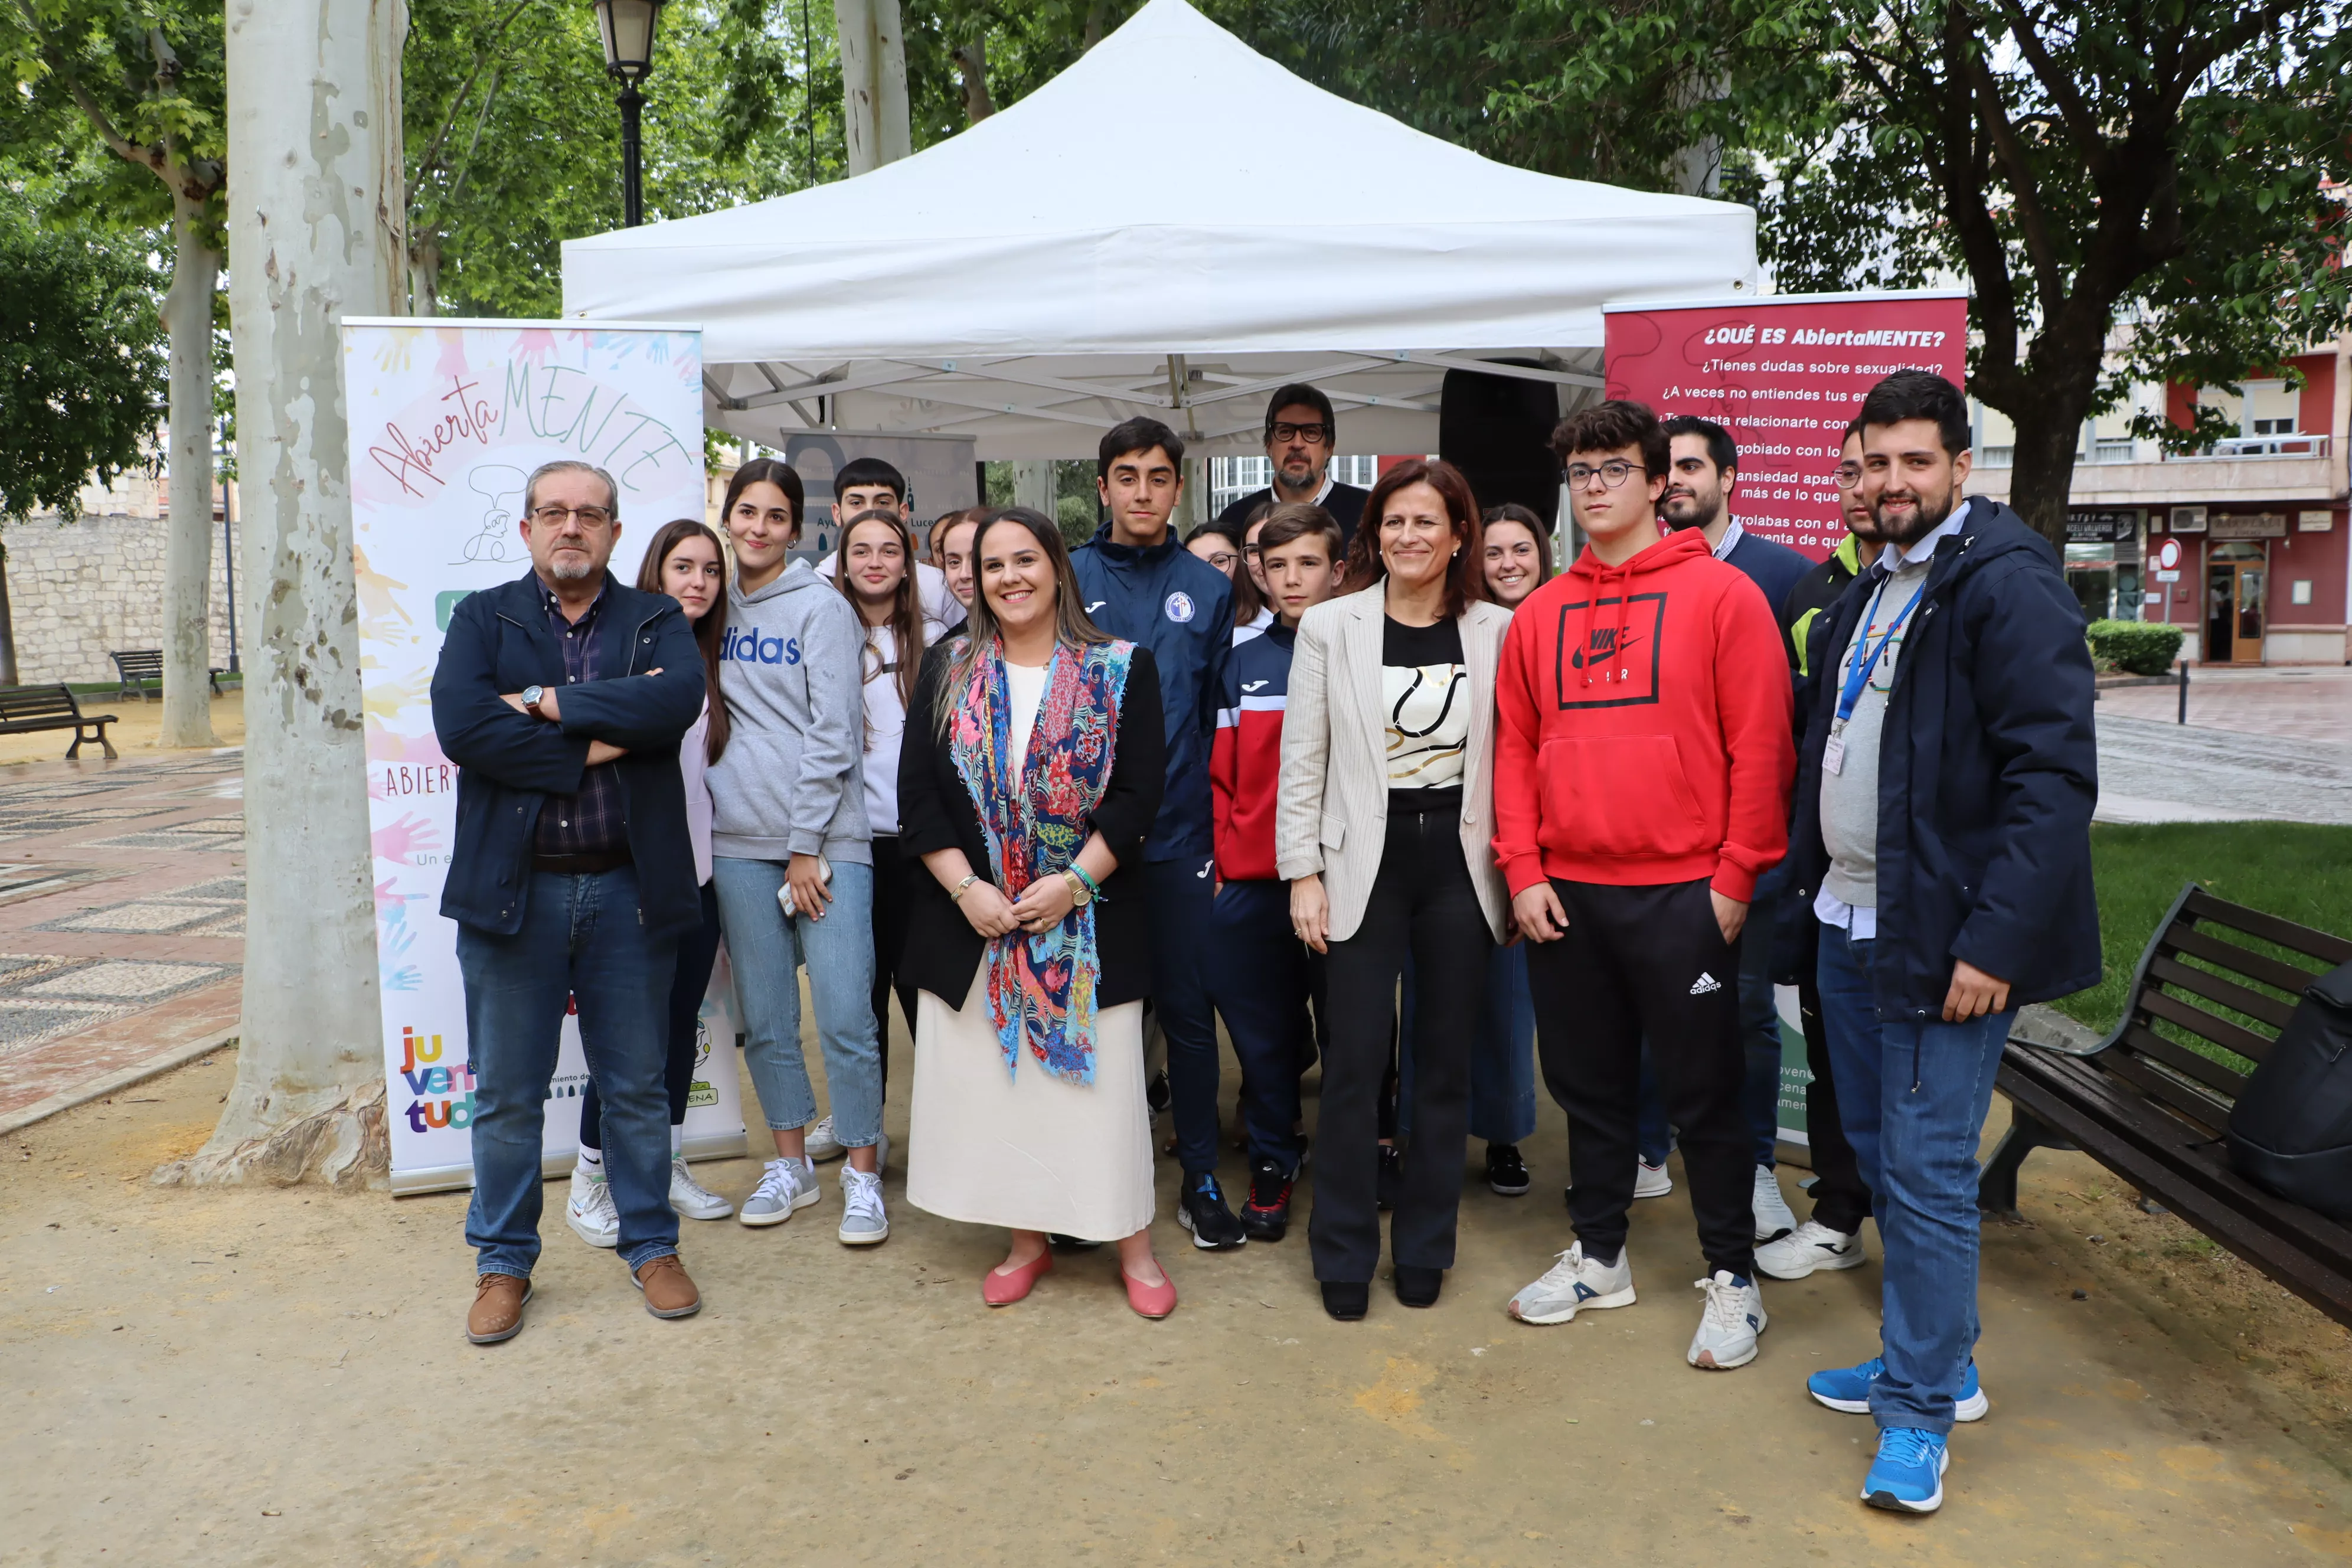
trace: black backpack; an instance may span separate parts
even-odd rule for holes
[[[2352,962],[2320,976],[2307,987],[2264,1062],[2249,1077],[2229,1120],[2227,1142],[2232,1163],[2241,1174],[2265,1189],[2336,1220],[2352,1220]]]

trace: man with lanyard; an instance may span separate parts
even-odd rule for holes
[[[1775,982],[1795,986],[1811,1081],[1804,1089],[1809,1152],[1816,1179],[1811,1188],[1811,1215],[1790,1234],[1759,1246],[1756,1264],[1762,1273],[1785,1280],[1801,1279],[1819,1270],[1847,1270],[1866,1261],[1859,1233],[1871,1210],[1871,1196],[1842,1126],[1815,971],[1820,921],[1797,900],[1782,900],[1772,953]],[[1834,479],[1845,535],[1827,560],[1811,564],[1778,608],[1799,684],[1796,711],[1801,724],[1812,705],[1804,640],[1814,621],[1834,605],[1860,571],[1863,547],[1885,543],[1862,496],[1862,423],[1858,416],[1847,426]]]
[[[1672,467],[1659,511],[1669,531],[1701,530],[1715,558],[1737,568],[1756,584],[1777,617],[1780,605],[1810,565],[1799,552],[1750,532],[1729,512],[1728,502],[1738,482],[1738,450],[1726,429],[1711,420],[1686,415],[1665,419]],[[1758,879],[1748,919],[1757,936],[1742,945],[1737,985],[1747,1071],[1744,1103],[1752,1139],[1754,1237],[1759,1245],[1792,1235],[1798,1225],[1779,1185],[1775,1171],[1781,1066],[1781,1027],[1773,992],[1770,940],[1785,883],[1785,868],[1777,866]]]
[[[1960,494],[1969,468],[1970,427],[1962,393],[1932,373],[1904,370],[1877,384],[1863,405],[1862,498],[1887,542],[1875,563],[1815,626],[1807,661],[1822,677],[1801,756],[1790,855],[1794,894],[1810,900],[1822,926],[1817,973],[1843,1121],[1872,1194],[1885,1251],[1881,1353],[1853,1366],[1812,1373],[1807,1389],[1824,1406],[1874,1417],[1880,1444],[1860,1495],[1874,1507],[1926,1513],[1941,1506],[1949,1429],[1989,1408],[1975,1371],[1978,1275],[1977,1150],[2013,1010],[2095,984],[2102,964],[2087,835],[2096,791],[2093,672],[2078,609],[2053,546],[2001,505]]]
[[[1328,475],[1336,445],[1336,418],[1328,395],[1309,384],[1297,383],[1277,388],[1269,400],[1265,419],[1264,446],[1274,474],[1271,486],[1243,495],[1218,515],[1216,527],[1237,539],[1245,539],[1249,521],[1260,506],[1303,501],[1321,507],[1340,527],[1342,561],[1357,529],[1369,492],[1359,487],[1339,483]],[[1255,546],[1244,544],[1244,554],[1255,565]]]
[[[1219,1049],[1203,960],[1203,937],[1211,925],[1215,888],[1210,766],[1218,706],[1231,648],[1232,584],[1223,573],[1181,546],[1169,521],[1181,496],[1182,440],[1160,421],[1138,416],[1110,429],[1098,447],[1098,492],[1108,515],[1092,541],[1071,553],[1087,615],[1106,633],[1149,647],[1159,672],[1166,731],[1166,788],[1144,852],[1153,914],[1152,1007],[1168,1042],[1168,1075],[1182,1179],[1178,1218],[1202,1249],[1227,1250],[1244,1245],[1248,1237],[1217,1184]]]

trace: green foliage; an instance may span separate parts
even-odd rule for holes
[[[2115,1026],[2137,962],[2158,921],[2187,882],[2197,881],[2219,897],[2340,935],[2352,935],[2352,827],[2271,822],[2236,822],[2143,826],[2094,825],[2091,841],[2105,973],[2102,984],[2055,1002],[2056,1008],[2102,1032]]]
[[[2112,667],[2134,675],[2158,676],[2169,672],[2183,640],[2182,627],[2158,623],[2102,619],[2091,622],[2086,628],[2086,637],[2093,655]]]
[[[561,312],[561,242],[617,227],[622,220],[620,119],[591,8],[578,0],[413,0],[403,66],[414,304],[422,313],[549,318]],[[662,17],[654,74],[642,90],[646,219],[681,217],[782,194],[810,183],[810,163],[799,6],[789,0],[671,0]],[[838,69],[831,36],[831,4],[822,2],[809,11],[824,26],[807,43],[818,86],[813,122],[816,179],[834,178],[842,165]]]
[[[12,205],[0,212],[0,518],[20,521],[35,509],[54,509],[68,520],[78,514],[78,491],[94,471],[101,482],[146,458],[165,383],[162,324],[153,301],[153,277],[142,252],[46,226]]]

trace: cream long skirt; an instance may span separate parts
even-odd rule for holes
[[[919,993],[906,1193],[913,1206],[951,1220],[1111,1242],[1147,1227],[1154,1216],[1153,1164],[1142,1062],[1142,1003],[1109,1007],[1097,1016],[1094,1083],[1074,1084],[1052,1076],[1026,1052],[1009,1074],[988,1012],[983,963],[959,1012],[928,991]]]

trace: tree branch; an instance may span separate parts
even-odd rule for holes
[[[470,93],[484,69],[491,65],[493,54],[509,26],[536,0],[516,0],[512,7],[497,22],[476,54],[473,68],[452,100],[444,123],[418,162],[417,170],[418,184],[439,167],[439,159]],[[478,142],[478,127],[474,140]]]
[[[2039,83],[2055,105],[2095,181],[2103,184],[2113,168],[2113,148],[2100,133],[2097,121],[2075,89],[2073,79],[2056,64],[2041,37],[2035,20],[2018,0],[1994,0],[2009,20],[2011,34]]]
[[[2020,228],[2036,275],[2036,296],[2045,320],[2053,315],[2064,300],[2061,267],[2029,157],[2000,100],[1998,86],[1981,50],[1967,37],[1952,39],[1962,58],[1948,62],[1956,76],[1967,77],[1981,107],[1979,117],[2014,195]]]
[[[150,168],[160,174],[164,172],[161,153],[132,142],[118,130],[96,99],[81,82],[69,57],[47,35],[29,0],[15,0],[16,9],[40,56],[108,147],[125,161]]]

